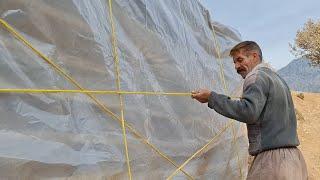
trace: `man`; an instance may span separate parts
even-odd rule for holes
[[[249,154],[255,157],[252,165],[248,173],[247,179],[254,180],[274,180],[278,179],[293,180],[303,180],[307,179],[307,171],[305,162],[300,150],[295,147],[299,145],[297,134],[297,123],[292,98],[288,87],[283,79],[276,73],[269,68],[266,64],[262,62],[262,53],[258,44],[252,41],[243,41],[231,49],[230,55],[233,59],[237,73],[241,75],[244,79],[243,94],[241,100],[233,100],[226,96],[206,89],[202,89],[192,92],[192,97],[202,103],[208,103],[208,107],[213,109],[222,115],[247,124],[249,143]]]

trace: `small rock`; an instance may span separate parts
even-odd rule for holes
[[[304,94],[303,93],[299,93],[298,95],[297,93],[297,97],[303,100],[304,100]]]

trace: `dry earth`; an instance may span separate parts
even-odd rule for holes
[[[299,93],[293,91],[292,95],[295,107],[297,111],[298,125],[298,131],[299,139],[301,144],[299,148],[302,152],[306,161],[310,180],[320,180],[320,93],[303,93],[304,98],[298,98]]]

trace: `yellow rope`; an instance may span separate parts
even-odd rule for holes
[[[112,0],[109,0],[109,18],[111,26],[112,34],[112,50],[115,64],[116,80],[117,90],[120,91],[121,91],[121,85],[119,61],[117,40],[115,29],[115,25],[113,19],[113,13],[112,4]],[[130,180],[132,180],[132,176],[131,171],[130,162],[128,149],[126,131],[125,126],[124,111],[124,107],[123,98],[122,94],[119,94],[120,107],[121,119],[122,131],[123,139],[125,150],[126,161],[128,170],[128,175]]]
[[[230,127],[233,122],[232,120],[231,122],[230,122],[217,134],[207,143],[201,148],[198,150],[189,158],[178,168],[167,178],[167,180],[172,179],[173,176],[176,175],[177,172],[182,168],[190,161],[201,152],[206,148],[217,138],[225,131]]]
[[[224,71],[223,62],[222,64],[221,56],[220,52],[221,52],[219,44],[216,37],[216,33],[213,26],[212,27],[212,31],[215,47],[217,47],[216,50],[218,56],[220,69],[222,80],[223,81],[225,94],[228,94],[228,87],[225,80]],[[243,179],[243,175],[242,170],[240,165],[240,161],[238,147],[236,150],[237,161],[238,167],[240,174],[241,179]],[[233,141],[235,141],[235,146],[237,147],[235,139],[236,137],[234,130],[233,132],[232,130],[233,134]],[[234,123],[232,126],[233,130],[234,128]]]
[[[130,94],[143,95],[158,95],[177,96],[191,96],[191,93],[187,93],[169,92],[154,92],[134,91],[125,91],[105,90],[83,90],[63,89],[13,89],[8,88],[4,89],[0,89],[0,93],[83,93],[102,94],[122,94],[126,95]]]
[[[240,175],[240,179],[243,180],[243,174],[240,161],[239,152],[239,147],[237,146],[236,135],[237,135],[236,130],[234,125],[232,125],[233,141],[233,143],[232,143],[235,147],[236,148],[235,152],[236,150],[237,159],[237,163]]]
[[[89,94],[87,93],[94,94],[115,94],[132,95],[136,95],[155,96],[191,96],[192,93],[186,92],[163,92],[143,91],[124,91],[104,90],[93,90],[85,89],[87,90],[69,89],[19,89],[3,88],[5,89],[0,89],[0,93],[18,93],[43,94],[48,94],[53,93],[51,94],[60,93],[76,93]],[[230,96],[230,98],[235,99],[239,99],[242,97],[236,96]]]
[[[220,51],[221,53],[220,46],[217,40],[216,33],[213,26],[212,27],[212,32],[215,45],[217,47],[216,50],[218,57],[219,61],[219,65],[222,79],[224,86],[225,95],[226,94],[228,94],[228,87],[226,83],[224,73],[224,69],[222,61]],[[242,173],[242,169],[241,169],[238,149],[236,149],[236,154],[237,158],[238,168],[240,172],[241,180],[243,176]],[[231,132],[233,132],[233,140],[236,144],[235,137],[236,139],[236,135],[234,131]],[[234,122],[232,125],[233,130],[234,130]]]
[[[217,47],[216,50],[218,56],[220,69],[222,80],[223,81],[225,94],[228,94],[228,87],[226,83],[224,73],[224,69],[222,61],[220,52],[221,52],[220,46],[217,40],[216,33],[214,28],[212,25],[212,32],[215,45]],[[241,179],[243,179],[242,168],[241,170],[238,148],[236,150],[237,161]],[[233,140],[236,144],[235,137],[236,139],[236,135],[234,131],[232,131],[233,133]],[[232,124],[232,128],[234,129],[234,124]]]
[[[219,44],[217,40],[215,31],[213,25],[212,28],[212,33],[216,52],[218,56],[219,67],[220,71],[220,79],[223,85],[224,93],[227,94],[228,94],[228,89],[224,74],[224,69],[223,64],[221,59],[220,48]],[[198,150],[187,160],[175,171],[167,178],[167,180],[172,179],[172,177],[176,175],[179,170],[180,169],[182,168],[198,154],[204,150],[209,144],[213,142],[213,141],[217,136],[216,134],[211,140],[201,148]],[[219,135],[229,127],[230,127],[230,125],[234,126],[234,121],[233,123],[232,119],[229,119],[229,123],[223,128],[224,129],[217,134]],[[238,167],[240,172],[241,178],[243,177],[241,167],[240,167],[238,151],[236,152],[238,163]],[[233,133],[233,140],[235,139],[235,135]]]
[[[213,36],[214,42],[215,48],[216,46],[215,50],[218,56],[219,65],[220,73],[220,78],[224,87],[224,93],[227,94],[228,92],[227,84],[226,83],[224,73],[224,69],[223,64],[221,59],[220,48],[219,44],[217,40],[215,31],[213,25],[212,27],[212,31],[211,31]]]
[[[85,89],[80,86],[75,80],[66,73],[57,65],[51,60],[35,48],[21,35],[10,26],[7,22],[0,18],[0,23],[11,33],[19,40],[22,42],[50,65],[59,73],[77,87],[81,90],[85,91]],[[142,135],[136,130],[131,126],[129,124],[125,123],[125,125],[133,134],[135,136],[139,139],[141,139],[142,142],[147,145],[156,152],[162,157],[172,164],[174,166],[178,168],[179,166],[172,160],[152,144]],[[111,116],[112,119],[117,120],[121,123],[121,119],[115,114],[106,107],[94,96],[88,92],[84,93],[93,100],[97,105],[100,108],[107,114]],[[181,169],[182,172],[191,179],[193,179],[193,177],[191,176],[183,170]]]
[[[158,92],[138,91],[127,91],[107,90],[90,90],[86,89],[86,90],[66,89],[24,89],[6,88],[2,88],[4,89],[0,89],[0,93],[22,93],[39,94],[41,93],[46,94],[53,93],[51,94],[58,93],[77,93],[88,94],[86,93],[95,94],[114,94],[133,95],[140,95],[153,96],[151,95],[157,96],[161,95],[166,96],[191,96],[192,93],[186,92]],[[242,97],[234,96],[230,96],[230,98],[235,99],[239,99]]]

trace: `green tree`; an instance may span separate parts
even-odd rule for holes
[[[295,40],[294,45],[290,44],[292,54],[293,54],[297,57],[305,57],[310,60],[312,65],[316,66],[320,66],[320,21],[314,21],[310,19],[305,23],[303,28],[297,31],[297,32]]]

